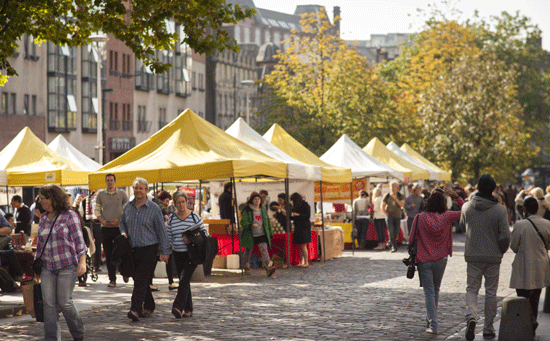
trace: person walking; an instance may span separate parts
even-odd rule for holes
[[[373,217],[375,228],[377,233],[378,241],[378,245],[373,250],[386,250],[386,239],[385,241],[386,235],[385,231],[386,229],[386,216],[382,209],[382,205],[383,199],[382,192],[380,188],[376,187],[373,192],[373,198],[374,196],[373,205]]]
[[[101,224],[102,243],[105,254],[109,280],[108,287],[116,287],[116,266],[112,263],[111,258],[112,251],[114,247],[115,240],[120,234],[119,224],[122,214],[123,208],[128,202],[128,197],[125,192],[116,188],[116,178],[115,174],[110,173],[105,176],[106,189],[98,192],[94,209],[94,213]],[[124,282],[128,282],[128,278],[124,278]]]
[[[70,209],[67,192],[59,186],[54,184],[49,184],[40,188],[39,195],[40,202],[45,212],[40,219],[35,260],[39,257],[42,263],[41,275],[41,285],[44,308],[44,324],[45,340],[61,340],[61,333],[59,322],[58,306],[62,313],[74,340],[83,340],[84,331],[84,324],[73,301],[72,296],[77,278],[86,273],[86,257],[87,249],[82,231],[81,221],[77,213]]]
[[[538,325],[537,321],[539,301],[542,288],[550,286],[550,260],[548,254],[548,250],[550,250],[550,222],[537,214],[539,207],[539,200],[533,197],[527,197],[524,201],[523,207],[526,219],[516,222],[512,231],[510,247],[516,255],[512,264],[512,271],[510,281],[510,288],[515,288],[518,296],[527,298],[530,304],[532,313],[532,326],[534,335]]]
[[[372,206],[368,197],[368,193],[362,189],[359,193],[359,197],[353,201],[353,213],[352,217],[353,225],[357,232],[357,236],[359,240],[359,249],[365,248],[367,232],[369,223],[369,210]]]
[[[391,246],[391,252],[397,252],[397,238],[399,233],[400,227],[400,223],[402,216],[402,209],[405,204],[404,197],[399,191],[399,185],[397,181],[391,181],[390,184],[390,192],[385,195],[381,206],[382,210],[386,216],[386,221],[387,227],[389,234]]]
[[[510,232],[506,209],[492,194],[496,186],[496,182],[491,175],[485,174],[480,177],[477,187],[478,190],[471,200],[463,206],[460,221],[460,227],[466,234],[464,258],[467,263],[467,279],[466,302],[467,310],[466,317],[467,325],[466,340],[471,341],[475,336],[475,327],[478,320],[477,299],[482,280],[485,279],[485,300],[483,337],[488,339],[495,338],[495,333],[493,323],[496,315],[497,301],[496,297],[499,279],[500,265],[503,255],[508,249],[510,241]]]
[[[242,229],[239,241],[239,245],[245,248],[244,259],[245,262],[244,267],[248,272],[250,269],[250,256],[254,245],[258,245],[261,256],[262,263],[268,277],[272,276],[276,269],[270,259],[269,252],[269,248],[274,234],[271,226],[269,217],[266,208],[262,206],[262,199],[259,193],[253,192],[250,197],[245,206],[242,213],[240,222]]]
[[[169,257],[169,249],[168,236],[161,209],[147,197],[148,181],[143,178],[137,177],[133,183],[134,198],[124,207],[120,223],[121,234],[129,238],[135,265],[133,278],[134,284],[131,300],[131,306],[127,315],[133,322],[138,321],[140,317],[149,317],[155,309],[155,303],[149,285],[154,267],[156,266],[159,247],[161,252],[160,261],[167,262]]]
[[[193,307],[190,283],[191,278],[197,266],[197,265],[190,261],[187,246],[189,240],[182,236],[184,232],[196,224],[200,224],[200,228],[207,234],[207,231],[200,216],[196,213],[188,209],[188,195],[182,191],[176,191],[173,196],[176,209],[176,213],[170,215],[167,222],[167,226],[169,241],[172,246],[172,256],[175,261],[178,276],[180,281],[176,297],[173,303],[172,314],[178,319],[184,317],[191,317],[193,313]]]
[[[415,217],[420,211],[422,207],[423,198],[420,196],[421,188],[417,183],[416,185],[412,186],[412,191],[410,195],[405,199],[405,204],[404,206],[407,217],[407,224],[409,235],[411,230],[413,221]]]
[[[427,199],[426,208],[425,212],[420,213],[415,216],[410,233],[409,244],[416,242],[417,248],[417,252],[415,260],[418,266],[420,285],[423,289],[425,294],[427,333],[433,334],[437,334],[438,322],[437,310],[438,306],[440,288],[447,263],[447,257],[452,255],[452,237],[453,223],[460,219],[461,211],[447,211],[447,196],[452,197],[458,204],[461,208],[464,203],[463,199],[452,189],[447,189],[445,193],[440,189],[435,189]]]
[[[303,198],[301,194],[294,192],[289,199],[292,201],[293,210],[290,218],[294,221],[293,243],[299,245],[300,251],[300,260],[299,267],[309,267],[309,255],[307,245],[312,242],[311,237],[311,224],[310,220],[311,212],[311,207]]]

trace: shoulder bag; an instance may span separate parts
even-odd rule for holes
[[[541,233],[533,222],[528,218],[526,218],[533,226],[535,229],[537,233],[543,242],[545,249],[547,245],[547,243]]]
[[[418,234],[418,222],[419,218],[417,215],[416,219],[415,230],[415,236],[414,241],[413,243],[408,245],[409,258],[403,259],[404,264],[407,266],[407,272],[406,276],[410,279],[414,278],[414,276],[416,268],[416,256],[417,252]]]
[[[197,223],[194,212],[191,213],[194,225],[182,232],[182,236],[184,236],[191,242],[188,244],[186,244],[190,261],[194,265],[198,265],[204,263],[208,255],[209,249],[209,245],[206,234],[202,228],[201,229],[201,224]]]
[[[41,253],[39,257],[35,260],[34,261],[32,267],[33,271],[36,275],[40,275],[41,274],[42,266],[42,262],[41,258],[44,253],[47,243],[51,235],[52,231],[55,226],[56,221],[59,215],[58,213],[55,218],[47,238],[45,242]]]

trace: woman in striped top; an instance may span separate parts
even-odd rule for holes
[[[197,223],[201,224],[201,229],[207,232],[199,215],[188,208],[188,197],[186,193],[182,191],[178,191],[173,195],[173,199],[177,212],[169,216],[167,223],[167,227],[170,244],[171,243],[178,276],[180,280],[177,295],[173,304],[172,312],[176,318],[187,317],[192,316],[193,309],[190,285],[191,277],[197,266],[190,262],[187,246],[189,240],[182,236],[182,232],[188,229]]]

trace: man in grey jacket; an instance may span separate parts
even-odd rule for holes
[[[465,259],[467,263],[467,280],[466,301],[467,309],[466,318],[467,324],[466,339],[470,341],[475,338],[475,328],[478,316],[477,309],[477,298],[483,276],[485,279],[485,304],[484,313],[485,319],[483,333],[484,339],[491,339],[495,337],[493,323],[496,313],[497,303],[496,296],[499,279],[500,265],[503,254],[507,251],[510,241],[510,230],[508,222],[506,208],[491,194],[496,187],[496,183],[489,173],[481,176],[478,182],[478,192],[462,208],[460,223],[460,228],[466,232],[465,251]]]

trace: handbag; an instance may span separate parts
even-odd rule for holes
[[[416,256],[417,252],[418,230],[418,218],[416,219],[415,230],[415,236],[414,241],[413,243],[408,245],[409,258],[403,259],[404,264],[407,266],[407,270],[406,277],[410,279],[414,278],[414,276],[416,269]]]
[[[41,284],[36,282],[33,286],[33,299],[34,311],[36,322],[44,322],[44,317],[43,300],[42,295]]]
[[[49,233],[47,238],[44,244],[42,251],[40,255],[37,259],[34,260],[32,267],[33,272],[37,275],[41,275],[42,266],[42,262],[41,258],[45,250],[45,248],[50,237],[53,229],[55,225],[57,219],[59,215],[56,215]]]
[[[187,246],[188,251],[189,259],[192,264],[196,266],[204,263],[207,258],[209,251],[209,245],[206,234],[201,227],[202,224],[197,223],[195,218],[195,214],[193,211],[191,214],[194,224],[194,225],[182,232],[182,236],[185,236],[190,242]]]

